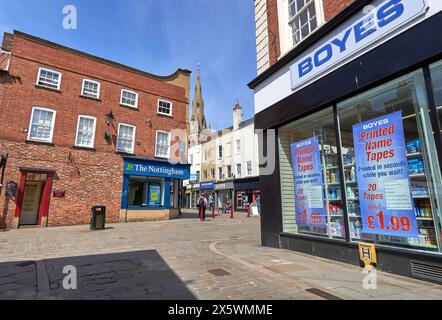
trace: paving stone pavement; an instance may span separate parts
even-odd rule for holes
[[[259,218],[247,218],[241,213],[232,220],[226,215],[218,216],[213,222],[210,218],[202,224],[194,212],[187,212],[180,220],[109,225],[105,231],[90,232],[88,226],[78,226],[41,229],[24,229],[5,232],[0,232],[0,299],[115,299],[119,300],[136,299],[164,300],[221,299],[269,300],[273,299],[318,300],[326,298],[351,299],[442,299],[442,286],[416,280],[378,272],[378,290],[364,290],[361,285],[365,276],[361,268],[293,252],[260,246]],[[63,286],[67,274],[63,273],[65,266],[76,266],[78,285],[76,290],[65,290]]]

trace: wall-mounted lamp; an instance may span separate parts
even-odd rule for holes
[[[106,114],[106,123],[108,126],[108,127],[105,133],[105,137],[106,141],[110,144],[111,143],[111,139],[110,128],[109,127],[113,124],[115,120],[115,115],[114,117],[112,110],[110,113]]]
[[[152,128],[152,123],[151,119],[148,119],[146,122],[146,124],[150,127],[148,128]]]

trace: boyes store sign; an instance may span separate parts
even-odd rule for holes
[[[294,91],[298,90],[330,72],[338,68],[342,65],[370,50],[391,35],[398,29],[403,27],[426,12],[428,8],[428,4],[426,0],[384,0],[375,2],[371,5],[366,7],[361,13],[345,24],[335,32],[299,58],[290,67],[292,90]]]

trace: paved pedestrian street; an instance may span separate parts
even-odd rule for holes
[[[90,232],[88,226],[79,226],[42,229],[24,229],[0,233],[0,299],[165,299],[170,300],[191,299],[243,299],[247,300],[278,299],[442,299],[442,286],[389,274],[377,272],[377,290],[364,290],[362,283],[366,276],[361,268],[284,250],[260,247],[259,218],[247,218],[243,215],[236,215],[232,221],[227,215],[219,216],[213,221],[209,219],[202,224],[195,213],[185,213],[180,220],[108,225],[105,231]],[[66,276],[62,270],[67,266],[75,266],[77,273],[77,290],[65,290],[63,283]]]

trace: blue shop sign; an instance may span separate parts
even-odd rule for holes
[[[155,177],[159,177],[175,179],[179,179],[186,180],[190,178],[190,165],[178,164],[174,165],[166,162],[160,162],[151,160],[131,159],[125,159],[124,166],[124,175],[133,175]]]
[[[204,182],[200,184],[200,190],[214,190],[214,182]]]

